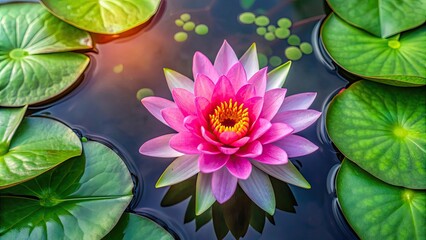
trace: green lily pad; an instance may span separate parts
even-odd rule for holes
[[[119,239],[124,240],[140,239],[151,240],[173,240],[173,238],[167,231],[157,224],[148,218],[129,213],[124,213],[117,224],[110,233],[103,238],[106,240],[110,239],[115,240]]]
[[[22,121],[26,108],[0,108],[0,189],[12,186],[28,180],[37,176],[45,172],[68,159],[80,155],[82,150],[80,141],[76,134],[69,128],[61,123],[47,118],[26,118]]]
[[[326,119],[326,127],[331,139],[342,153],[372,175],[390,184],[417,189],[426,189],[426,87],[418,88],[400,88],[363,80],[355,83],[334,98],[329,107]]]
[[[75,83],[89,63],[89,58],[82,54],[67,52],[68,51],[87,49],[92,48],[92,41],[89,34],[71,26],[53,16],[38,3],[16,3],[0,5],[0,106],[20,106],[42,102],[59,95]]]
[[[373,80],[395,85],[405,86],[422,85],[426,84],[426,47],[426,26],[422,26],[411,31],[405,32],[388,39],[383,39],[372,35],[350,25],[334,14],[331,14],[323,24],[321,32],[321,38],[326,49],[335,62],[346,70],[354,74]]]
[[[106,235],[114,226],[131,200],[133,184],[129,172],[119,156],[114,151],[99,143],[90,141],[83,144],[84,154],[69,160],[55,168],[34,179],[16,186],[0,191],[0,235],[2,239],[99,239]]]
[[[347,22],[353,25],[361,28],[379,37],[385,38],[409,29],[422,25],[426,20],[426,0],[407,0],[395,2],[396,1],[390,1],[372,0],[368,1],[362,0],[327,0],[330,6],[336,14]]]
[[[415,240],[426,239],[424,228],[426,225],[426,192],[413,190],[389,185],[375,178],[358,167],[346,158],[343,162],[337,177],[337,194],[343,212],[349,223],[361,239],[410,239]]]
[[[159,0],[106,0],[102,1],[96,0],[64,0],[60,1],[54,0],[42,0],[42,2],[54,15],[67,22],[81,29],[96,33],[105,34],[115,34],[122,33],[146,22],[157,12],[161,1]]]

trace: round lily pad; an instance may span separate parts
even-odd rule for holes
[[[81,144],[79,139],[75,133],[69,128],[61,123],[47,118],[26,118],[22,120],[25,113],[26,107],[21,108],[0,108],[0,189],[12,186],[28,180],[41,174],[56,166],[64,161],[81,154]]]
[[[145,217],[130,213],[124,213],[117,224],[109,234],[102,239],[109,240],[107,239],[115,240],[119,239],[124,240],[143,239],[150,240],[173,240],[174,238],[163,228],[153,221]]]
[[[254,23],[254,22],[256,18],[255,14],[251,12],[243,12],[245,13],[241,13],[238,18],[241,23],[246,24],[250,24]]]
[[[426,223],[426,191],[420,191],[389,185],[375,178],[363,170],[347,159],[345,159],[342,164],[337,177],[337,195],[344,215],[354,230],[361,239],[412,239],[414,240],[425,239],[424,227]]]
[[[327,0],[331,8],[343,19],[347,22],[357,27],[359,27],[379,37],[385,38],[420,25],[424,23],[426,19],[426,2],[422,0],[406,0],[397,2],[391,1],[372,0],[368,1],[362,0]]]
[[[355,83],[335,97],[329,107],[326,118],[326,127],[331,139],[342,153],[372,175],[390,184],[417,189],[426,189],[426,181],[426,88],[401,88],[363,80]]]
[[[174,39],[175,41],[179,42],[183,42],[187,40],[188,38],[188,34],[185,32],[177,32],[176,34],[175,32]]]
[[[96,33],[105,34],[115,34],[122,33],[146,22],[156,13],[161,1],[157,0],[110,0],[106,1],[90,0],[63,0],[59,1],[55,0],[42,0],[43,4],[56,16],[65,21],[81,29]]]
[[[99,143],[90,141],[83,144],[84,151],[83,155],[69,160],[55,168],[34,179],[16,186],[9,188],[0,191],[0,235],[2,239],[100,239],[108,233],[114,226],[131,200],[133,184],[129,172],[119,156],[114,151]]]
[[[331,14],[322,25],[321,36],[324,45],[327,51],[336,63],[348,71],[366,78],[394,85],[409,86],[426,84],[426,50],[426,25],[413,30],[396,35],[388,39],[382,39],[350,25],[334,14]]]
[[[16,3],[12,4],[5,4],[0,6],[0,106],[21,106],[45,101],[62,93],[76,82],[89,63],[89,58],[82,54],[66,52],[69,51],[87,49],[92,48],[92,41],[89,34],[69,25],[53,16],[38,3]]]

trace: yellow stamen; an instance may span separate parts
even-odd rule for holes
[[[240,136],[244,136],[247,132],[249,128],[249,121],[250,121],[249,117],[248,108],[245,108],[243,103],[239,104],[231,99],[228,101],[224,101],[217,105],[212,114],[209,114],[211,128],[216,135],[218,135],[226,131],[231,131],[236,133]]]

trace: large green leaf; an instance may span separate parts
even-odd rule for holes
[[[424,231],[426,224],[426,192],[413,190],[389,185],[375,178],[355,165],[355,164],[346,159],[343,162],[337,177],[337,194],[343,212],[349,223],[361,239],[406,239],[415,240],[426,239],[426,235]]]
[[[426,87],[418,88],[401,88],[362,80],[355,83],[334,98],[329,107],[326,118],[326,126],[331,139],[342,153],[361,167],[376,177],[390,184],[418,189],[426,189]]]
[[[84,150],[84,155],[69,160],[55,168],[34,179],[16,186],[0,191],[0,239],[99,239],[106,235],[115,225],[132,198],[132,190],[133,184],[129,173],[125,165],[117,154],[102,144],[94,142],[88,142],[83,144]]]
[[[16,3],[0,5],[0,106],[19,106],[43,102],[62,93],[76,82],[78,78],[87,66],[89,62],[89,58],[83,54],[63,52],[92,48],[92,41],[89,34],[63,22],[52,15],[38,3]]]
[[[426,19],[426,0],[406,0],[400,1],[364,0],[327,0],[330,6],[336,13],[338,15],[347,22],[353,25],[361,28],[379,37],[385,38],[401,32],[418,26],[424,23]]]
[[[115,240],[119,239],[124,240],[142,239],[149,240],[172,240],[173,238],[167,231],[157,224],[151,220],[147,218],[133,214],[129,213],[124,213],[117,224],[114,228],[104,239],[106,240],[110,239]]]
[[[17,109],[9,108],[0,108],[0,189],[12,186],[35,177],[45,172],[66,160],[81,154],[81,144],[79,139],[70,128],[54,120],[43,118],[27,118],[21,121],[26,108]]]
[[[388,39],[382,39],[350,25],[334,14],[331,14],[322,25],[321,36],[324,45],[327,51],[336,63],[348,71],[352,73],[374,80],[388,83],[388,84],[405,86],[416,85],[426,85],[426,26],[422,26],[411,31],[400,34]]]
[[[104,34],[117,34],[131,29],[149,20],[154,15],[158,8],[161,0],[105,0],[101,1],[97,0],[64,0],[60,1],[54,0],[42,0],[43,4],[54,14],[63,20],[79,28],[92,32]]]

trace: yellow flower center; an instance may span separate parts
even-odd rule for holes
[[[249,117],[248,108],[245,108],[243,103],[239,104],[231,99],[229,101],[225,101],[220,103],[214,110],[212,114],[209,114],[211,128],[216,135],[220,135],[222,133],[226,131],[231,131],[236,133],[240,136],[244,136],[247,132],[249,127],[249,121],[250,121]]]

